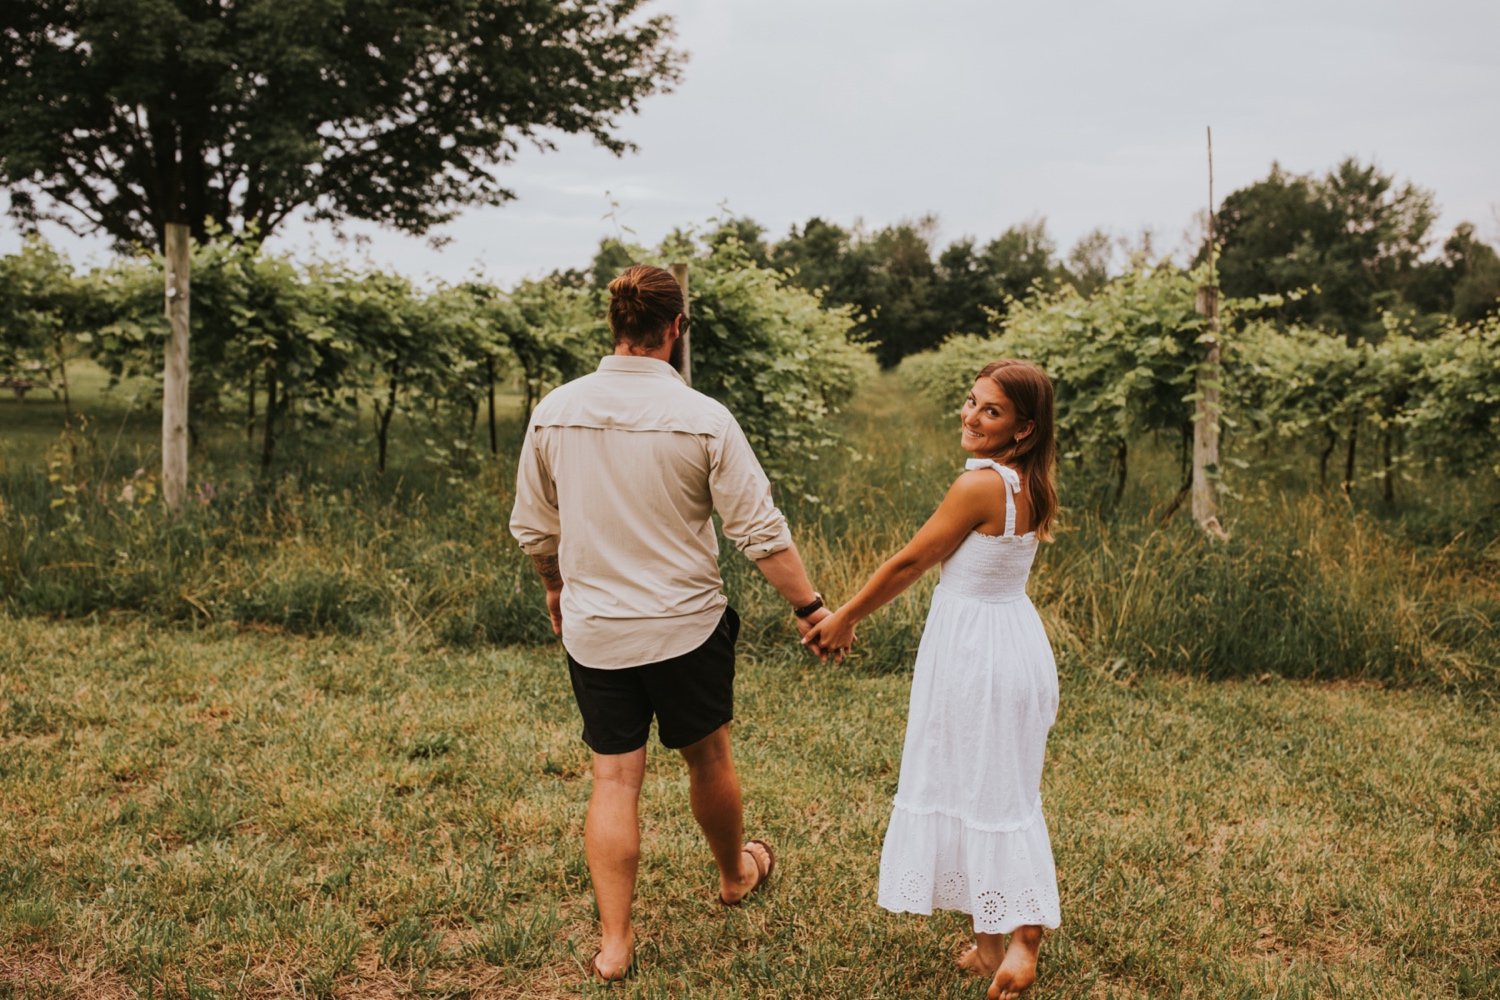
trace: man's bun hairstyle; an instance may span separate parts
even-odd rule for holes
[[[648,351],[657,349],[664,343],[666,332],[676,316],[684,312],[684,300],[680,286],[669,271],[650,265],[633,265],[609,283],[610,300],[608,319],[616,343],[627,342],[633,347]]]

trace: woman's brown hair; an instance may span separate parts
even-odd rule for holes
[[[634,265],[623,272],[608,285],[611,298],[608,313],[609,324],[616,344],[626,340],[632,347],[648,351],[658,349],[664,342],[667,329],[676,317],[684,312],[684,300],[680,286],[669,271],[650,265]]]
[[[1058,508],[1057,496],[1053,482],[1056,458],[1053,385],[1045,372],[1035,364],[1013,359],[999,359],[984,366],[976,378],[989,378],[997,384],[1014,407],[1019,418],[1032,423],[1031,433],[1013,441],[1007,451],[998,457],[1001,462],[1014,467],[1022,474],[1030,501],[1037,537],[1043,540],[1051,539],[1050,529]]]

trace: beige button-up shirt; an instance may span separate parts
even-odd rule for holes
[[[540,402],[530,419],[520,457],[510,529],[528,555],[556,554],[564,584],[561,600],[564,648],[583,666],[608,669],[645,665],[692,651],[709,637],[727,605],[718,565],[718,543],[710,515],[718,510],[725,535],[750,558],[759,559],[791,546],[786,520],[771,500],[770,485],[739,425],[722,404],[688,387],[669,364],[649,357],[604,357],[597,371],[555,389]]]

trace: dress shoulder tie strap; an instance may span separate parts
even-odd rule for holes
[[[1005,519],[1004,536],[1011,536],[1015,535],[1016,510],[1013,496],[1019,492],[1021,484],[1020,475],[1012,468],[989,459],[979,458],[967,459],[965,466],[966,470],[989,468],[999,473],[1006,487],[1005,494]]]

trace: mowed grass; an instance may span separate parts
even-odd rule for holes
[[[0,640],[0,995],[33,997],[216,996],[564,997],[595,993],[582,971],[596,944],[581,837],[590,779],[564,667],[555,648],[452,652],[436,646],[228,630],[156,630],[133,622],[69,623],[8,619]],[[1428,691],[1284,682],[1218,682],[1146,675],[1125,684],[1078,666],[1063,671],[1063,708],[1050,745],[1044,789],[1062,891],[1063,927],[1046,941],[1036,997],[1492,997],[1500,993],[1500,746],[1495,709]],[[898,770],[908,680],[803,659],[773,627],[741,657],[735,737],[751,832],[775,843],[781,864],[771,888],[737,911],[715,905],[711,864],[687,808],[685,773],[677,756],[653,747],[644,799],[637,972],[612,994],[624,997],[974,997],[983,991],[950,964],[967,927],[962,917],[888,915],[874,905],[879,847]]]

